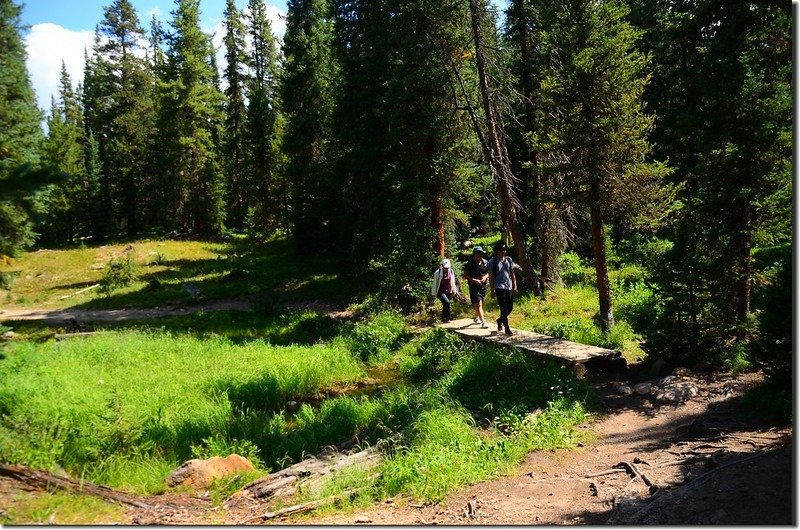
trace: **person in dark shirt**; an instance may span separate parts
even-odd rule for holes
[[[490,277],[489,281],[494,291],[500,310],[500,316],[497,320],[497,329],[499,333],[505,327],[505,335],[512,335],[508,320],[508,316],[513,311],[513,300],[514,294],[517,290],[516,278],[514,272],[514,264],[511,257],[507,256],[507,247],[505,243],[499,242],[494,245],[494,255],[489,261],[487,265]]]
[[[472,257],[466,264],[464,268],[464,278],[468,283],[470,297],[475,313],[473,320],[476,323],[480,322],[482,330],[488,328],[484,317],[483,302],[485,298],[489,274],[485,257],[485,252],[481,246],[474,246]]]

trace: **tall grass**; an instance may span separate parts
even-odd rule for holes
[[[259,342],[236,346],[223,339],[199,339],[138,332],[128,332],[58,343],[36,344],[29,343],[13,344],[4,351],[6,358],[0,362],[0,414],[0,460],[47,468],[60,467],[98,482],[147,490],[158,489],[168,467],[192,456],[192,446],[201,446],[205,439],[223,438],[233,444],[248,434],[243,427],[257,410],[263,415],[282,409],[288,400],[315,397],[327,388],[362,378],[363,370],[346,349],[332,346],[298,347],[277,347]]]

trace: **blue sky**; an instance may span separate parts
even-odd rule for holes
[[[40,109],[49,111],[52,96],[56,94],[63,60],[74,84],[82,80],[84,61],[84,49],[91,50],[95,27],[103,19],[103,8],[111,4],[113,0],[30,0],[24,1],[14,0],[23,4],[21,22],[30,28],[24,35],[28,53],[27,65]],[[166,26],[172,18],[171,13],[175,6],[175,0],[131,0],[138,15],[143,28],[148,31],[153,13]],[[225,8],[225,0],[201,0],[201,25],[206,32],[215,35],[214,43],[221,48],[221,25]],[[281,37],[286,26],[279,16],[286,14],[286,0],[267,0],[268,13],[276,33]],[[244,9],[249,0],[236,0],[237,8]]]

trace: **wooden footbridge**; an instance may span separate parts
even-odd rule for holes
[[[612,367],[616,369],[623,368],[626,362],[619,351],[582,344],[528,331],[512,328],[513,334],[507,335],[503,332],[498,332],[492,320],[489,329],[482,329],[479,323],[475,323],[471,318],[455,320],[441,324],[439,326],[467,338],[495,342],[524,350],[539,355],[551,356],[568,363],[580,374],[584,373],[587,367],[594,366],[599,368]]]

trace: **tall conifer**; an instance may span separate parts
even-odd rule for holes
[[[21,36],[20,7],[11,0],[0,0],[0,255],[13,255],[34,242],[33,228],[28,215],[36,202],[34,195],[38,173],[32,171],[37,168],[43,135],[40,124],[42,116],[36,105],[35,96],[26,66],[26,52]]]

